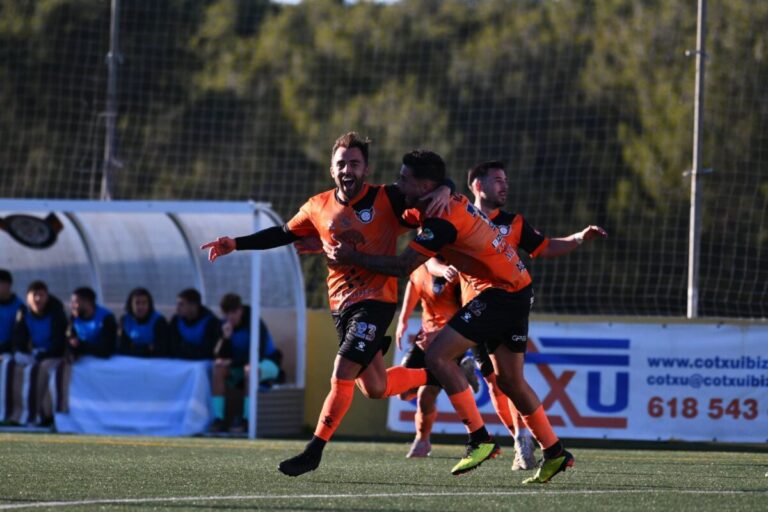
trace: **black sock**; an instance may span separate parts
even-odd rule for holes
[[[490,436],[485,427],[486,426],[482,426],[482,427],[475,431],[470,433],[469,436],[470,443],[475,444],[486,442],[490,440]]]
[[[327,442],[324,440],[314,435],[306,446],[305,451],[310,454],[318,456],[322,455],[323,450]]]
[[[557,457],[561,455],[564,450],[564,447],[561,441],[558,440],[555,444],[543,450],[544,458],[549,459]]]

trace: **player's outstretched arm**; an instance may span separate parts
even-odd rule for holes
[[[607,238],[607,232],[601,227],[593,225],[589,225],[581,231],[565,237],[559,238],[552,238],[547,246],[539,255],[539,257],[546,258],[551,258],[561,256],[569,253],[576,249],[585,241],[593,240],[599,238]]]
[[[398,349],[402,349],[402,338],[407,330],[408,320],[415,307],[419,300],[419,297],[413,288],[413,283],[409,280],[404,293],[402,308],[397,322],[396,335],[396,341]]]
[[[203,250],[209,250],[208,260],[213,263],[218,257],[223,256],[237,250],[261,250],[268,249],[285,245],[295,242],[301,238],[286,229],[282,226],[274,226],[246,236],[234,238],[225,236],[204,244],[199,247]]]
[[[441,277],[445,278],[447,282],[451,283],[457,280],[459,276],[459,272],[456,268],[441,261],[437,258],[433,257],[428,260],[425,264],[430,274],[436,277]]]

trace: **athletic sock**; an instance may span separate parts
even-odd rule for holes
[[[448,396],[448,397],[459,417],[463,422],[468,433],[472,433],[484,427],[484,423],[475,401],[473,390],[469,387],[462,391]]]
[[[243,411],[242,415],[244,419],[248,420],[249,418],[249,410],[250,400],[247,396],[246,398],[245,396],[243,406]]]
[[[545,459],[549,459],[554,458],[559,456],[563,453],[564,449],[562,442],[558,440],[555,444],[544,450],[543,449],[543,454]]]
[[[401,366],[395,366],[387,369],[386,372],[387,379],[384,397],[387,397],[401,394],[411,389],[420,387],[427,384],[427,371],[423,369],[408,368]]]
[[[326,398],[318,420],[317,426],[314,435],[320,439],[327,442],[332,436],[339,426],[341,421],[348,410],[352,402],[354,391],[354,380],[346,380],[331,378],[331,389]]]
[[[320,438],[315,435],[308,443],[305,448],[305,452],[311,455],[316,456],[321,455],[325,446],[327,441]]]
[[[437,410],[435,407],[431,412],[424,414],[421,410],[417,410],[415,416],[416,435],[418,439],[429,439],[437,414]]]
[[[212,397],[212,401],[213,413],[215,419],[223,420],[225,411],[225,397],[217,395]]]
[[[556,445],[560,441],[553,430],[541,404],[532,414],[522,416],[523,420],[525,424],[531,432],[534,438],[545,453],[547,449]]]
[[[490,435],[484,425],[473,432],[469,433],[469,439],[470,443],[475,444],[484,443],[482,442],[487,442],[491,439]]]
[[[503,425],[505,425],[511,433],[513,437],[516,435],[515,420],[510,408],[511,402],[506,395],[502,392],[497,383],[496,379],[496,375],[492,373],[488,376],[485,379],[488,385],[490,397],[494,408]]]

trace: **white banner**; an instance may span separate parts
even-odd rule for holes
[[[189,436],[204,432],[210,420],[210,361],[186,361],[166,359],[150,359],[121,356],[115,356],[109,359],[84,357],[73,365],[71,381],[69,388],[69,413],[56,413],[55,424],[58,432],[121,435]]]
[[[670,440],[756,442],[768,442],[768,325],[607,323],[532,322],[525,368],[526,379],[537,392],[558,435],[562,437],[649,440]],[[387,428],[400,432],[414,432],[413,418],[416,403],[390,398]],[[438,401],[438,416],[433,432],[466,433],[443,392]],[[507,433],[495,415],[484,385],[475,397],[490,430],[497,434]],[[412,319],[409,329],[413,335],[418,329],[418,321]]]

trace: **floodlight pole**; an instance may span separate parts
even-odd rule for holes
[[[260,379],[259,365],[260,345],[264,340],[260,340],[261,300],[261,268],[262,258],[261,251],[252,251],[251,260],[251,292],[250,305],[251,309],[250,330],[251,339],[249,361],[250,368],[247,393],[249,399],[248,422],[248,430],[247,434],[249,439],[255,439],[258,434],[257,424],[258,420],[258,390]],[[263,215],[260,208],[254,211],[253,227],[255,232],[261,231],[263,224]]]
[[[116,133],[117,111],[117,82],[118,66],[123,59],[119,51],[119,0],[111,0],[110,36],[110,48],[106,58],[108,69],[106,107],[105,117],[106,121],[106,127],[100,199],[105,200],[111,200],[113,195],[113,172],[116,161]]]
[[[698,177],[701,172],[701,142],[703,106],[704,102],[705,46],[706,0],[698,0],[697,25],[695,93],[694,107],[693,147],[692,166],[690,173],[691,179],[689,229],[688,274],[687,295],[687,318],[694,318],[698,316],[699,281],[699,270],[701,227],[700,192]]]

